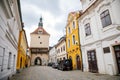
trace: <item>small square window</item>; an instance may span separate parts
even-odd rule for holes
[[[42,44],[42,42],[39,43]]]
[[[40,36],[37,37],[40,38]]]

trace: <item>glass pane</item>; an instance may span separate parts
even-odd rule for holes
[[[109,15],[109,11],[107,9],[105,12],[105,16],[108,15]]]
[[[110,15],[106,16],[106,26],[110,25],[111,23]]]
[[[106,27],[106,23],[104,18],[101,19],[102,21],[103,28]]]

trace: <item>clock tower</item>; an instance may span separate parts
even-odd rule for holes
[[[49,40],[50,34],[47,32],[46,31],[43,27],[42,17],[41,16],[38,26],[38,28],[36,29],[31,33],[30,34],[31,39],[30,44],[31,58],[31,65],[46,65],[48,62],[48,58],[49,44]]]

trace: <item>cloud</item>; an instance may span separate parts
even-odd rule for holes
[[[75,11],[78,10],[82,9],[81,8],[80,4],[81,5],[79,0],[68,0],[70,1],[66,0],[21,0],[21,8],[22,16],[25,27],[26,32],[29,44],[30,46],[30,33],[34,31],[38,26],[39,19],[42,15],[43,19],[43,26],[46,31],[51,35],[50,38],[50,46],[54,45],[55,44],[56,44],[60,37],[62,37],[65,33],[65,28],[67,20],[67,19],[69,12]]]

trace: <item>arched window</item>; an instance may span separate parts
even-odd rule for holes
[[[72,43],[75,44],[75,35],[73,35],[72,39]]]
[[[73,28],[74,30],[75,28],[75,22],[74,20],[72,24]]]

